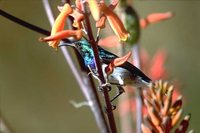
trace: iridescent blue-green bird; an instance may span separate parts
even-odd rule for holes
[[[140,87],[148,86],[151,82],[151,79],[146,76],[143,72],[129,62],[125,62],[125,63],[113,69],[115,70],[110,74],[108,76],[105,71],[105,67],[112,61],[116,58],[118,58],[118,56],[106,50],[99,46],[98,47],[99,54],[100,58],[100,61],[102,65],[102,70],[107,81],[107,83],[111,84],[112,85],[123,86],[128,85],[132,85]],[[75,43],[62,43],[58,46],[71,46],[75,48],[80,54],[82,57],[84,61],[85,67],[89,67],[92,71],[95,71],[96,69],[94,55],[91,45],[87,40],[83,40],[82,38],[82,40],[74,42]]]

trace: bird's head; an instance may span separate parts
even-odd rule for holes
[[[59,47],[64,46],[68,46],[76,48],[79,52],[80,53],[84,53],[84,52],[88,53],[92,53],[92,48],[88,41],[81,39],[83,40],[71,42],[70,43],[64,42],[62,42],[58,45]]]

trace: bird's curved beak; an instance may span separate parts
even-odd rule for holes
[[[75,44],[73,43],[69,43],[61,41],[59,45],[58,46],[58,47],[65,46],[75,47]]]

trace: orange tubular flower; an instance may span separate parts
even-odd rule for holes
[[[69,4],[65,4],[62,9],[62,10],[56,19],[51,31],[51,36],[55,35],[56,33],[62,31],[64,28],[65,20],[68,16],[69,14],[73,12],[73,10],[70,6]],[[50,44],[48,45],[54,47],[52,48],[57,48],[57,46],[60,40],[55,40],[47,42]]]
[[[40,42],[41,41],[47,42],[52,41],[52,42],[63,39],[67,37],[74,37],[78,40],[80,40],[82,36],[82,31],[80,30],[64,30],[59,32],[58,32],[51,36],[46,37],[42,38],[40,38]],[[53,48],[58,48],[56,47],[58,46],[54,47],[56,45],[52,45]]]
[[[115,33],[121,41],[126,41],[129,35],[129,34],[126,30],[123,24],[118,16],[110,9],[104,4],[106,3],[100,3],[100,7],[99,5],[101,11],[105,14],[111,27]]]
[[[149,21],[147,22],[154,23],[164,20],[168,19],[172,17],[172,13],[171,12],[167,12],[165,13],[156,13],[148,15],[147,20]]]
[[[98,5],[97,0],[86,0],[88,4],[92,15],[95,21],[98,21],[100,17],[100,13]]]
[[[108,75],[112,73],[115,67],[119,66],[125,63],[130,57],[132,53],[130,51],[129,53],[122,57],[117,58],[112,61],[105,69],[105,71]]]
[[[106,16],[104,15],[102,15],[98,21],[96,23],[96,27],[101,29],[105,28]],[[119,1],[117,0],[112,0],[112,1],[108,8],[111,10],[115,10],[114,9],[117,5]]]
[[[72,16],[74,19],[73,23],[73,27],[75,27],[79,29],[81,29],[81,22],[84,18],[84,15],[81,13],[80,13],[78,9],[76,9],[72,11],[74,12],[69,15]]]

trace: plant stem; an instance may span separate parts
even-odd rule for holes
[[[87,15],[86,5],[82,3],[84,8],[85,16],[84,15],[86,26],[86,28],[90,42],[92,46],[94,54],[96,66],[97,71],[99,75],[99,79],[100,79],[102,84],[105,84],[106,83],[102,70],[100,61],[98,51],[97,45],[96,43],[93,35],[91,26],[88,14]],[[111,132],[113,133],[117,133],[117,131],[114,117],[112,109],[112,106],[110,100],[109,95],[107,90],[110,88],[106,87],[103,87],[104,92],[103,90],[104,99],[106,104],[106,108],[108,120],[110,125]]]
[[[142,131],[141,132],[142,117],[142,89],[141,87],[137,87],[136,90],[136,133],[141,133]],[[139,50],[139,45],[137,44],[135,44],[132,49],[132,53],[134,53],[133,59],[134,63],[135,66],[140,69],[140,65]]]

